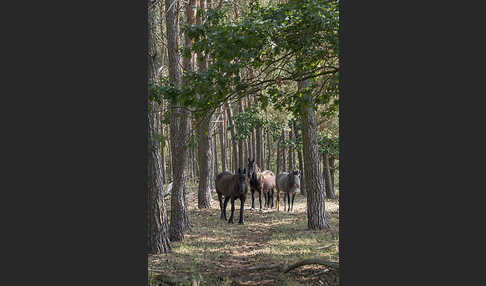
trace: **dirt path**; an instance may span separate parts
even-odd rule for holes
[[[307,231],[306,202],[305,197],[296,195],[293,213],[282,212],[283,204],[279,212],[272,210],[250,210],[251,204],[251,194],[245,202],[245,225],[230,224],[220,219],[219,203],[214,192],[211,204],[211,209],[197,209],[197,193],[191,191],[188,195],[190,218],[192,228],[185,236],[185,242],[172,242],[172,252],[166,255],[157,255],[149,258],[149,269],[158,272],[162,271],[175,275],[191,275],[202,281],[201,285],[337,285],[337,273],[323,266],[313,265],[304,266],[285,274],[281,273],[278,269],[260,270],[250,270],[256,266],[278,264],[290,264],[306,258],[321,257],[337,262],[339,258],[338,249],[338,213],[339,207],[337,201],[326,201],[326,210],[328,210],[330,229],[322,231]],[[239,213],[239,200],[235,207],[236,223]],[[254,204],[259,209],[258,198]],[[230,216],[230,206],[226,214]]]

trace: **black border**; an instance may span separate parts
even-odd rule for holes
[[[83,1],[73,6],[60,4],[28,6],[21,2],[7,13],[21,12],[8,27],[11,39],[4,39],[5,45],[15,44],[7,55],[11,71],[2,83],[10,90],[2,92],[3,99],[14,101],[11,107],[3,104],[4,113],[2,143],[10,144],[1,160],[8,166],[2,180],[11,186],[3,188],[5,206],[12,206],[5,216],[9,222],[2,231],[3,236],[12,239],[4,244],[12,253],[2,253],[12,267],[2,275],[15,281],[4,285],[48,283],[52,285],[145,285],[147,281],[147,262],[145,249],[147,92],[146,80],[147,22],[145,1]],[[453,161],[455,157],[475,157],[475,154],[463,155],[471,147],[459,145],[457,131],[470,124],[459,120],[475,106],[461,97],[468,94],[483,94],[462,88],[471,84],[463,67],[444,68],[443,62],[476,62],[471,56],[472,50],[451,44],[473,27],[465,26],[460,16],[468,17],[473,8],[463,12],[461,5],[448,6],[442,1],[439,8],[421,1],[419,6],[406,2],[347,1],[340,1],[340,185],[340,256],[342,285],[417,285],[426,280],[416,274],[428,274],[433,280],[427,285],[436,285],[441,278],[455,283],[459,270],[450,271],[442,251],[464,243],[450,238],[462,225],[450,208],[458,198],[457,192],[475,192],[457,187],[465,180],[451,166],[465,167],[469,163]],[[430,272],[433,265],[442,265],[442,272]],[[454,101],[445,100],[446,95],[453,95]],[[434,20],[430,15],[447,15]],[[463,204],[470,204],[473,200],[465,199]],[[344,199],[344,183],[348,192]],[[442,231],[434,235],[430,230]]]

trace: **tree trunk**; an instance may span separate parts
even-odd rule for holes
[[[210,141],[210,145],[209,152],[210,150],[209,157],[210,161],[209,182],[209,190],[210,188],[209,194],[210,200],[211,202],[211,190],[215,189],[214,182],[214,177],[215,179],[214,172],[215,172],[214,163],[215,160],[213,151],[214,147],[213,146],[214,144],[213,139],[210,134],[210,138],[209,143]]]
[[[280,138],[277,143],[277,172],[276,176],[277,175],[281,172],[281,158],[282,156],[281,151],[281,147],[280,145],[282,140],[280,139],[282,138]]]
[[[292,148],[290,144],[288,147],[288,170],[289,172],[293,171],[294,168],[292,160]],[[292,140],[292,128],[289,132],[289,140]]]
[[[282,171],[286,171],[287,165],[287,152],[286,154],[287,149],[286,147],[282,147],[281,149],[282,151]],[[286,140],[286,133],[284,129],[282,129],[282,142],[283,144]]]
[[[210,208],[211,193],[210,190],[210,180],[212,176],[210,141],[209,127],[211,118],[210,114],[207,114],[198,119],[196,130],[198,142],[198,155],[199,173],[198,196],[198,209],[206,208]],[[187,21],[189,25],[195,24],[194,11],[193,7],[196,7],[196,0],[191,0],[189,6],[186,6]],[[198,72],[202,73],[207,70],[207,62],[204,54],[198,54],[197,56]],[[201,10],[205,10],[206,2],[205,0],[199,0],[199,5]],[[192,41],[186,36],[186,47],[192,47]],[[202,23],[201,17],[197,17],[198,24]]]
[[[226,170],[227,170],[226,165],[226,148],[225,144],[226,144],[225,136],[226,132],[225,127],[225,117],[224,110],[221,106],[222,118],[222,122],[220,126],[220,142],[221,154],[221,158],[222,172]]]
[[[314,103],[312,97],[305,94],[303,100],[311,105],[310,106],[304,105],[301,109],[303,152],[305,167],[305,180],[307,195],[307,205],[308,227],[310,229],[323,229],[329,227],[325,213],[325,188],[320,167],[317,137],[317,129],[314,109],[312,107]],[[299,90],[310,86],[310,80],[299,82]]]
[[[216,177],[219,172],[219,166],[217,152],[217,145],[216,134],[212,139],[213,145],[213,149],[214,167],[214,178],[216,178]]]
[[[156,136],[159,119],[158,115],[159,107],[156,102],[149,103],[148,116],[148,163],[147,167],[148,183],[148,190],[146,191],[147,211],[147,242],[146,249],[148,253],[155,254],[166,253],[170,251],[169,230],[168,219],[164,200],[159,195],[162,189],[162,174],[160,162],[160,144],[157,143]],[[148,21],[148,47],[149,51],[148,62],[148,84],[159,83],[156,75],[158,70],[156,42],[156,30],[155,26],[156,14],[156,7],[151,5],[149,0]]]
[[[172,154],[171,145],[172,140],[169,135],[168,138],[168,143],[167,148],[168,152],[167,169],[166,173],[169,180],[167,181],[172,183],[173,179],[172,164],[171,159]],[[170,126],[167,126],[167,134],[169,134],[170,130]]]
[[[255,128],[252,132],[252,149],[253,153],[252,156],[255,161],[259,166],[257,159],[256,138],[256,132]]]
[[[167,141],[165,140],[161,142],[160,154],[162,179],[162,184],[166,184],[165,161],[165,156],[164,151]],[[157,121],[160,125],[160,129],[159,127],[161,138],[164,138],[164,127],[162,123],[160,123],[160,116]],[[160,107],[160,115],[162,115],[164,111],[163,107],[164,101],[162,101],[162,103]]]
[[[238,142],[238,167],[244,168],[245,167],[245,163],[243,153],[243,140],[241,137],[240,140]],[[241,98],[238,103],[238,107],[240,115],[242,112],[243,114],[243,106]]]
[[[331,176],[331,180],[333,188],[335,188],[335,179],[334,181],[335,175],[335,158],[332,156],[330,156],[329,159],[330,168]]]
[[[257,163],[260,167],[263,171],[264,170],[263,159],[263,144],[262,127],[260,126],[259,125],[256,129],[256,133],[257,159]]]
[[[170,134],[172,141],[172,149],[173,185],[171,195],[171,206],[170,241],[180,241],[184,240],[184,231],[189,227],[189,219],[187,213],[187,207],[185,203],[184,194],[187,176],[186,172],[188,140],[189,136],[189,114],[185,109],[178,107],[178,102],[171,102],[172,112]],[[179,65],[180,59],[178,52],[179,48],[178,39],[179,32],[178,23],[178,2],[173,6],[175,0],[165,0],[167,30],[166,34],[168,50],[169,66],[169,77],[170,81],[175,87],[180,88],[182,81],[182,72]],[[190,68],[190,58],[186,58],[184,62],[185,69]],[[188,5],[194,5],[194,0]]]
[[[234,123],[232,117],[232,110],[231,106],[227,101],[226,104],[228,119],[228,121],[230,125],[231,136],[232,146],[232,172],[235,173],[237,172],[238,164],[237,160],[238,152],[237,147],[237,143],[235,139],[236,133],[235,135],[235,130]]]
[[[268,170],[272,170],[271,164],[272,146],[270,132],[271,131],[267,130],[267,144],[266,144],[268,152],[267,159],[266,157],[267,161],[266,166]]]
[[[307,196],[305,184],[305,180],[303,175],[304,173],[304,166],[303,162],[302,149],[300,146],[302,144],[299,144],[296,151],[297,151],[298,160],[299,166],[299,170],[300,170],[302,175],[301,184],[301,192],[303,196]],[[293,125],[295,131],[295,135],[297,138],[298,130],[296,124],[296,120],[295,122],[294,120]]]
[[[335,194],[331,176],[331,173],[329,163],[329,158],[327,153],[324,153],[322,157],[323,161],[323,172],[324,170],[323,177],[325,178],[326,190],[326,197],[329,199],[335,199]]]

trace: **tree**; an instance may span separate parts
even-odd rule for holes
[[[225,116],[223,107],[220,107],[220,112],[222,113],[222,117],[220,127],[219,129],[220,133],[220,141],[221,155],[221,159],[222,171],[223,171],[227,170],[226,163],[227,160],[226,155],[226,142],[225,137],[226,139],[225,133],[226,135],[225,124]]]
[[[198,149],[199,175],[198,198],[198,208],[210,208],[211,194],[210,185],[211,187],[212,167],[211,168],[212,159],[209,129],[210,129],[211,113],[206,111],[199,119],[200,119],[197,125]],[[206,56],[201,52],[197,54],[198,73],[204,73],[207,69],[207,60]],[[191,7],[185,7],[191,11],[187,13],[187,21],[188,25],[194,25],[194,10],[192,9],[196,4],[195,0],[191,3]],[[206,10],[206,0],[199,0],[200,12],[197,17],[197,24],[200,25],[203,23],[201,14]],[[192,46],[192,41],[186,32],[186,48],[190,50]],[[208,96],[207,94],[198,94],[199,97]]]
[[[243,139],[238,137],[238,163],[239,161],[238,167],[244,168],[245,166],[245,162],[247,162],[248,161],[244,161],[243,143]],[[239,114],[241,114],[245,111],[243,111],[243,105],[241,97],[238,103],[238,108]]]
[[[189,112],[179,104],[177,98],[172,98],[170,106],[171,110],[170,137],[171,136],[173,179],[171,198],[170,241],[180,241],[184,240],[184,232],[189,226],[189,219],[187,213],[187,207],[185,203],[184,194],[187,176],[186,171],[186,167],[188,159],[189,127]],[[178,18],[179,2],[176,0],[165,0],[166,18],[166,30],[169,65],[169,76],[170,84],[177,89],[181,88],[182,78],[182,72],[179,65],[180,60],[178,39],[179,31]],[[184,64],[185,69],[190,68],[190,58],[185,57]],[[194,5],[195,0],[191,0],[187,6]]]
[[[301,110],[302,140],[303,138],[303,152],[305,167],[304,174],[307,196],[307,203],[308,225],[309,229],[321,229],[329,227],[325,213],[325,189],[322,174],[320,171],[319,155],[316,126],[315,113],[314,109],[312,108],[313,102],[312,98],[309,93],[305,93],[305,89],[311,85],[309,80],[299,81],[299,88],[304,95],[304,98],[310,105],[302,105]]]
[[[158,116],[159,107],[158,103],[149,97],[148,122],[148,175],[147,208],[148,212],[147,219],[147,251],[152,254],[166,253],[170,251],[169,230],[167,214],[164,199],[160,198],[159,194],[163,187],[162,180],[162,167],[160,164],[160,145],[157,140],[158,126],[160,121]],[[149,50],[148,59],[148,78],[149,92],[153,92],[153,85],[158,83],[157,74],[159,64],[156,59],[159,53],[156,47],[156,12],[157,6],[151,5],[149,0],[148,19],[148,46]]]
[[[326,194],[327,198],[331,199],[335,199],[335,195],[333,183],[331,175],[331,172],[329,162],[329,157],[326,151],[322,156],[323,166],[323,176],[325,180],[326,187],[325,188],[326,190]]]
[[[236,173],[238,166],[237,158],[238,154],[237,147],[236,134],[233,119],[233,114],[231,106],[227,101],[226,104],[225,102],[228,118],[228,122],[230,127],[232,144],[232,172]]]

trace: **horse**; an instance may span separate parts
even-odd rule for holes
[[[261,173],[263,179],[262,182],[263,185],[262,188],[264,194],[265,202],[265,207],[267,210],[270,206],[270,208],[274,208],[274,190],[276,186],[276,178],[273,172],[269,170],[265,171]]]
[[[268,208],[270,197],[271,199],[273,208],[273,196],[275,185],[275,176],[273,172],[269,170],[266,170],[262,172],[258,165],[255,162],[255,160],[248,159],[248,165],[247,176],[250,183],[250,188],[252,195],[252,209],[254,209],[254,193],[256,190],[259,194],[259,198],[260,210],[262,209],[261,196],[263,192],[265,201],[265,208]]]
[[[244,224],[244,218],[243,214],[244,208],[244,204],[248,192],[248,188],[245,174],[247,170],[239,168],[237,174],[234,174],[228,171],[225,171],[217,175],[215,182],[216,192],[217,192],[220,205],[221,213],[221,219],[226,220],[226,207],[229,199],[231,199],[231,215],[228,221],[230,223],[234,223],[234,219],[233,221],[235,207],[234,203],[236,199],[240,199],[241,204],[240,209],[240,213],[239,224]],[[224,195],[224,204],[222,198]]]
[[[277,198],[277,211],[279,211],[279,203],[280,191],[284,192],[286,196],[284,199],[284,212],[286,208],[285,202],[288,198],[289,207],[287,211],[293,210],[293,205],[296,192],[300,192],[300,181],[301,173],[299,170],[295,170],[290,173],[286,172],[282,172],[276,176]],[[290,194],[292,194],[292,200],[290,200]]]

